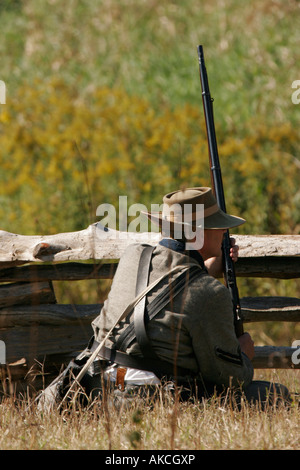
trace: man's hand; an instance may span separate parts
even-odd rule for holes
[[[231,248],[230,249],[230,255],[231,257],[234,262],[237,262],[239,253],[239,247],[240,246],[236,245],[236,240],[232,237],[230,237]]]
[[[249,333],[245,333],[238,338],[241,348],[242,352],[246,354],[249,359],[252,360],[255,354],[254,349],[254,343]]]
[[[216,278],[221,278],[223,275],[223,263],[222,256],[211,258],[205,260],[205,264],[208,271],[210,275]],[[230,238],[231,246],[230,251],[230,255],[234,263],[238,260],[239,251],[239,247],[240,246],[236,245],[236,241],[235,238],[231,237]]]

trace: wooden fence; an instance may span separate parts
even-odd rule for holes
[[[26,236],[0,231],[0,337],[2,349],[6,354],[6,365],[1,365],[2,383],[8,384],[14,389],[31,387],[37,390],[48,383],[59,372],[60,368],[85,347],[92,334],[91,322],[100,312],[101,304],[78,305],[57,303],[56,297],[53,287],[53,281],[73,281],[92,279],[112,279],[116,269],[118,260],[127,245],[135,241],[156,244],[160,235],[156,233],[132,234],[105,229],[97,222],[82,231],[45,236]],[[234,235],[240,248],[240,257],[236,265],[236,273],[238,277],[265,277],[283,279],[300,278],[300,236],[240,236]],[[283,297],[251,297],[241,299],[243,322],[281,321],[296,322],[300,321],[300,299]],[[300,368],[292,360],[294,349],[289,345],[284,346],[261,346],[255,348],[254,368]]]

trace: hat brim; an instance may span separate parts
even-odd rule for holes
[[[220,209],[216,212],[216,213],[210,216],[204,218],[204,228],[207,229],[228,229],[236,227],[241,225],[245,223],[247,221],[244,219],[236,216],[230,215],[224,212]]]
[[[174,222],[163,218],[161,213],[154,212],[150,213],[141,211],[141,213],[149,218],[152,222],[161,227],[164,224],[170,224],[170,226],[183,225],[192,225],[196,227],[207,229],[228,229],[236,227],[242,225],[247,221],[245,219],[225,213],[220,209],[218,211],[202,220],[201,223],[197,223],[197,221],[191,223],[187,222]],[[204,226],[202,225],[204,221]]]

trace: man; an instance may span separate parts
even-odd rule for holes
[[[234,330],[232,303],[228,289],[215,278],[222,276],[222,240],[226,230],[241,225],[245,220],[225,213],[220,210],[210,188],[201,187],[176,191],[165,196],[162,214],[147,214],[149,218],[160,225],[163,233],[168,234],[154,249],[151,255],[148,283],[149,285],[163,275],[168,275],[147,294],[144,334],[144,348],[143,352],[135,335],[126,340],[126,328],[134,323],[134,312],[132,312],[114,328],[113,333],[105,342],[108,350],[120,349],[131,358],[147,357],[147,373],[143,369],[143,359],[140,368],[128,367],[123,364],[115,364],[106,371],[112,381],[119,381],[118,371],[126,375],[121,380],[126,386],[158,383],[164,376],[168,378],[176,376],[177,383],[185,385],[196,383],[196,393],[207,396],[216,390],[220,392],[230,386],[244,389],[250,400],[259,396],[265,399],[267,383],[253,383],[253,368],[250,360],[254,357],[254,344],[248,332],[237,338]],[[144,247],[134,243],[126,251],[120,261],[119,266],[114,278],[111,290],[100,314],[93,323],[96,342],[100,343],[112,327],[120,314],[135,296],[140,257]],[[168,274],[172,268],[188,265],[197,271],[194,276],[187,274],[184,289],[172,298],[172,288],[166,305],[151,319],[147,318],[147,309],[151,311],[149,306],[170,283],[174,275]],[[237,261],[238,248],[232,239],[231,257]],[[192,393],[195,393],[195,387],[191,386]],[[151,369],[151,357],[154,363]],[[193,238],[187,239],[186,234]]]
[[[218,206],[210,188],[200,187],[176,191],[163,197],[163,210],[161,214],[147,214],[150,219],[160,225],[164,236],[157,246],[153,247],[137,244],[130,245],[121,258],[107,299],[100,314],[93,322],[94,338],[93,343],[77,360],[77,365],[96,349],[99,358],[105,361],[104,379],[117,386],[116,390],[126,394],[129,389],[153,386],[170,381],[181,387],[181,398],[185,399],[193,396],[206,397],[216,392],[221,393],[230,387],[244,392],[248,400],[266,400],[270,384],[266,382],[253,382],[253,369],[251,361],[254,355],[254,344],[248,332],[237,338],[234,329],[232,301],[228,290],[216,277],[222,276],[222,240],[226,230],[241,225],[246,220],[224,213]],[[87,391],[100,387],[100,378],[92,374],[83,376],[82,384]],[[143,293],[147,285],[149,290],[133,309],[128,307],[138,294]],[[282,394],[288,400],[288,390],[276,384],[271,391]],[[232,239],[231,257],[237,261],[238,248]],[[120,321],[120,315],[123,311],[127,314]]]

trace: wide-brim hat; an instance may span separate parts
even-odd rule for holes
[[[240,225],[246,222],[245,219],[232,215],[226,213],[220,209],[214,196],[211,188],[205,187],[196,187],[194,188],[188,188],[172,192],[163,197],[163,206],[161,212],[142,212],[152,221],[162,227],[164,224],[175,225],[190,225],[204,229],[229,229]]]

